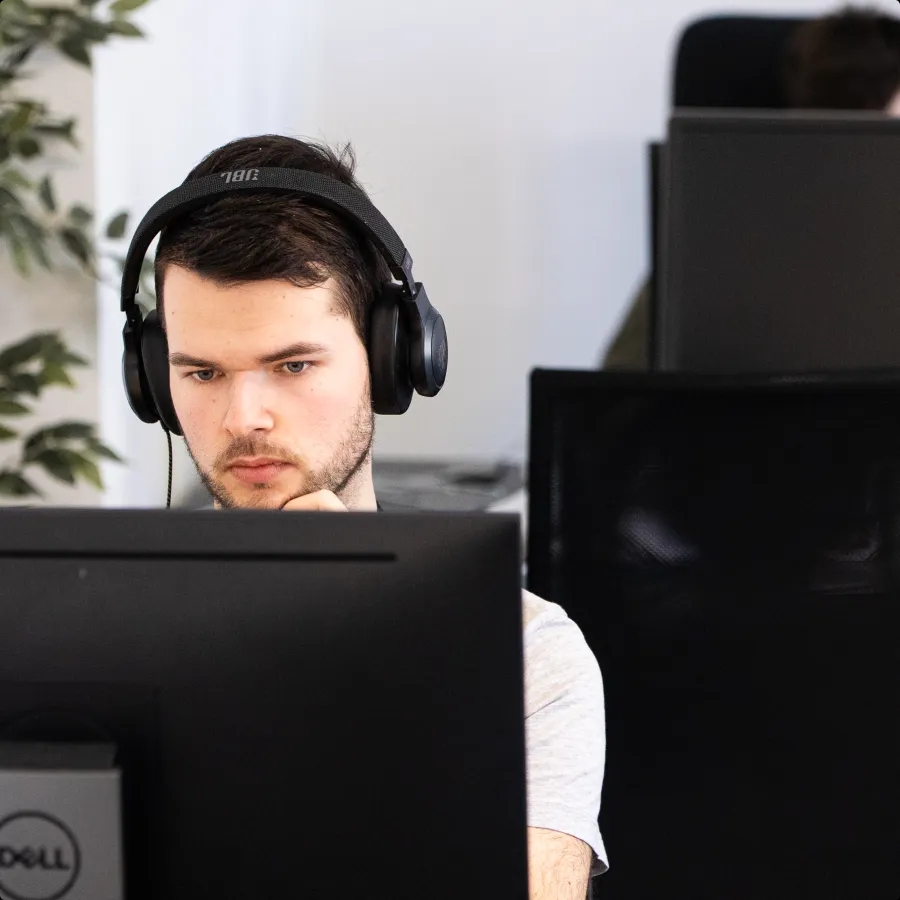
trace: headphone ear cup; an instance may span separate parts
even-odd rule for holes
[[[409,339],[395,292],[387,289],[376,296],[370,309],[368,335],[368,351],[373,411],[380,415],[397,415],[405,413],[411,402],[413,391],[409,368]]]
[[[167,338],[156,310],[152,310],[144,321],[141,338],[141,352],[145,374],[160,422],[171,433],[181,437],[182,433],[171,396]]]
[[[127,321],[123,330],[123,342],[122,375],[128,401],[132,409],[140,420],[148,424],[155,424],[159,419],[143,366],[141,355],[141,343],[142,321],[138,318],[133,325],[131,321]]]
[[[415,319],[412,331],[410,359],[411,379],[417,393],[429,397],[436,396],[440,391],[446,379],[448,360],[448,349],[446,328],[442,317],[438,311],[431,306],[424,324]]]

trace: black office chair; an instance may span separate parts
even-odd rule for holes
[[[778,109],[787,106],[784,69],[788,46],[797,28],[809,20],[802,18],[730,16],[717,16],[698,20],[687,27],[680,37],[675,58],[672,95],[674,107],[759,108]]]

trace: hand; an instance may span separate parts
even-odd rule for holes
[[[291,499],[283,505],[282,509],[290,511],[325,511],[344,512],[348,509],[337,497],[333,492],[326,490],[321,490],[316,492]]]

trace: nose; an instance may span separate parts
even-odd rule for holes
[[[223,424],[225,429],[233,436],[241,436],[254,432],[271,430],[275,422],[266,402],[266,389],[262,373],[249,373],[237,373],[232,378],[227,409]]]

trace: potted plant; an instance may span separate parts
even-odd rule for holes
[[[7,253],[19,278],[28,279],[37,268],[59,273],[60,260],[70,260],[91,277],[98,277],[100,255],[94,239],[94,222],[91,210],[77,203],[63,209],[57,202],[51,166],[44,155],[60,142],[78,147],[75,119],[58,117],[43,101],[28,96],[29,63],[37,50],[48,48],[90,69],[92,47],[117,37],[138,39],[144,35],[128,16],[148,0],[118,0],[108,5],[91,0],[0,0],[0,255]],[[57,481],[72,485],[83,481],[102,489],[99,459],[121,460],[99,440],[94,423],[65,420],[38,428],[28,424],[44,392],[52,387],[75,388],[73,370],[89,362],[70,348],[61,334],[43,330],[0,349],[0,499],[42,496],[30,473],[41,470]],[[127,229],[127,214],[119,213],[103,229],[108,239],[122,239]],[[15,295],[2,297],[2,306],[16,302]]]

